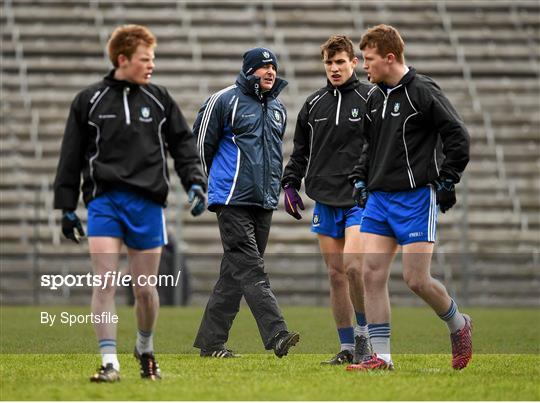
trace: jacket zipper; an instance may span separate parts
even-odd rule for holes
[[[385,98],[383,104],[382,117],[384,120],[385,116],[385,113],[388,101],[389,95],[390,97],[391,92],[398,88],[402,86],[402,84],[399,85],[389,90],[385,95],[383,91],[383,94]]]
[[[336,91],[338,95],[338,101],[336,115],[335,125],[338,126],[339,122],[340,109],[341,105],[341,94],[339,90],[338,89],[334,89],[334,96],[336,96]]]
[[[129,106],[127,97],[130,91],[130,88],[128,87],[124,87],[123,94],[123,101],[125,114],[126,122],[127,125],[130,125],[131,121],[130,116]]]
[[[267,153],[267,148],[266,143],[267,139],[266,134],[266,127],[267,121],[266,117],[267,111],[267,107],[264,101],[261,102],[263,119],[262,118],[263,126],[263,153],[264,157],[263,170],[263,206],[266,206],[267,190],[267,174],[268,170],[267,167],[267,163],[269,163],[269,159]]]

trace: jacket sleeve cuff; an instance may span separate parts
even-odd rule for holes
[[[290,185],[294,187],[297,191],[299,191],[301,187],[301,181],[298,180],[298,179],[291,177],[286,177],[288,178],[284,178],[281,183],[282,188],[286,188],[284,187],[289,184]]]
[[[71,189],[63,188],[56,188],[54,196],[54,209],[67,210],[75,211],[77,207],[78,203],[79,196],[79,192],[75,192]]]

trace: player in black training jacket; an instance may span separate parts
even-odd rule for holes
[[[362,357],[370,354],[364,311],[360,256],[361,248],[359,228],[363,209],[356,206],[352,196],[353,188],[347,178],[352,165],[358,160],[363,143],[362,124],[366,111],[366,103],[371,85],[358,79],[354,70],[358,62],[351,39],[343,35],[332,35],[321,47],[321,55],[326,71],[327,85],[309,96],[298,115],[294,138],[294,149],[284,172],[282,183],[284,190],[286,211],[297,219],[301,218],[298,208],[303,209],[303,203],[297,192],[304,177],[307,196],[316,201],[311,229],[318,237],[321,252],[327,265],[330,282],[330,300],[340,342],[340,350],[334,357],[322,363],[334,365],[361,361]],[[357,327],[353,327],[353,316],[356,316]]]
[[[457,112],[433,80],[420,74],[404,63],[404,43],[398,31],[391,26],[380,25],[367,30],[360,42],[365,69],[371,82],[377,85],[368,101],[364,130],[368,144],[350,178],[355,187],[354,196],[359,206],[365,206],[361,228],[364,251],[363,274],[369,334],[374,354],[370,359],[356,365],[349,366],[347,370],[393,369],[390,352],[390,306],[387,291],[390,266],[398,246],[402,246],[403,277],[409,288],[426,302],[449,327],[452,347],[452,368],[463,369],[472,358],[471,323],[469,315],[461,314],[443,284],[431,277],[430,266],[435,241],[438,207],[443,213],[453,206],[456,200],[454,188],[469,160],[469,134]]]
[[[108,53],[114,68],[103,80],[84,89],[74,98],[66,126],[54,186],[54,208],[63,210],[62,229],[65,236],[77,243],[84,232],[81,222],[75,213],[80,195],[81,173],[83,198],[88,210],[88,243],[94,275],[100,277],[104,285],[92,288],[92,314],[115,313],[115,286],[106,281],[108,272],[118,270],[120,251],[126,245],[134,292],[138,331],[134,351],[141,367],[141,377],[153,380],[161,378],[159,367],[154,357],[153,336],[159,308],[159,297],[155,286],[148,285],[147,277],[157,274],[163,245],[168,244],[164,210],[170,186],[167,164],[167,153],[173,157],[175,169],[193,205],[191,214],[198,215],[204,212],[206,180],[202,172],[192,133],[179,108],[164,87],[150,83],[154,67],[155,36],[144,26],[127,25],[116,28],[108,42]],[[120,380],[120,364],[116,353],[117,331],[116,323],[94,323],[102,360],[100,369],[90,378],[92,382],[116,382]]]

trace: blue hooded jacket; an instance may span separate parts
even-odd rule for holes
[[[221,205],[256,206],[269,210],[277,209],[279,199],[283,157],[282,152],[282,142],[286,127],[286,109],[277,96],[288,83],[284,80],[277,78],[271,90],[261,94],[259,77],[252,75],[247,76],[241,71],[234,84],[217,92],[208,98],[199,111],[192,131],[197,138],[197,145],[203,169],[208,177],[208,209],[215,212],[215,207]]]

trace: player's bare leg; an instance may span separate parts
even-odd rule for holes
[[[403,277],[407,285],[414,293],[420,297],[438,314],[444,314],[450,305],[451,299],[442,283],[431,277],[430,268],[434,244],[429,242],[418,242],[403,246]]]
[[[362,268],[364,284],[364,300],[371,344],[374,354],[371,360],[365,361],[359,364],[354,364],[347,367],[348,370],[389,369],[393,368],[390,352],[390,305],[388,291],[388,282],[391,264],[397,250],[396,239],[369,233],[362,233],[363,257],[363,263]]]
[[[451,333],[452,353],[453,356],[452,365],[455,369],[460,369],[465,368],[472,357],[472,342],[471,338],[472,330],[472,325],[469,317],[460,313],[456,304],[449,295],[444,285],[432,277],[430,271],[431,261],[434,245],[433,243],[423,242],[419,242],[403,246],[403,276],[407,284],[412,291],[419,296],[436,312],[438,316],[446,322]]]
[[[363,285],[362,272],[362,236],[359,225],[346,227],[345,232],[344,259],[344,266],[348,277],[349,287],[349,292],[357,321],[357,324],[354,329],[355,339],[355,348],[353,362],[358,363],[368,358],[371,354],[371,348],[365,314]]]
[[[362,234],[360,233],[359,226],[350,226],[345,229],[345,241],[343,251],[343,263],[348,280],[349,286],[349,293],[355,312],[365,312],[364,307],[363,282],[362,279],[362,244],[361,240]]]
[[[319,245],[328,271],[330,286],[330,301],[335,323],[337,328],[341,344],[339,353],[328,361],[324,361],[323,364],[340,364],[352,362],[354,345],[354,333],[352,320],[354,311],[352,303],[349,294],[349,283],[347,273],[344,264],[344,253],[345,238],[335,238],[320,234],[318,234]]]
[[[112,285],[111,279],[106,279],[107,272],[118,272],[119,255],[122,247],[122,240],[118,238],[108,237],[88,237],[89,247],[93,270],[94,275],[98,275],[103,283],[103,286],[94,286],[92,292],[91,310],[94,315],[100,315],[104,313],[116,314],[116,310],[114,298],[116,288]],[[118,361],[116,348],[117,326],[115,323],[95,323],[94,327],[98,341],[102,358],[102,367],[91,377],[91,381],[96,382],[114,382],[120,379],[119,374],[120,366]]]
[[[330,284],[330,298],[334,319],[338,328],[347,327],[352,326],[353,307],[349,296],[349,287],[347,274],[345,270],[343,253],[344,249],[344,239],[338,239],[323,235],[318,234],[319,244],[327,267]]]
[[[153,338],[153,333],[159,310],[159,296],[155,285],[148,285],[148,280],[151,280],[157,276],[158,272],[161,253],[161,247],[151,248],[153,249],[141,250],[128,248],[129,267],[132,277],[135,300],[135,310],[138,328],[137,333],[137,340],[135,350],[135,356],[141,364],[141,377],[153,380],[161,379],[161,372],[154,357]]]
[[[390,267],[397,250],[397,245],[394,238],[368,233],[363,233],[362,241],[364,249],[363,261],[364,299],[365,306],[368,323],[381,323],[390,321],[390,306],[388,290],[388,282],[390,271]]]

